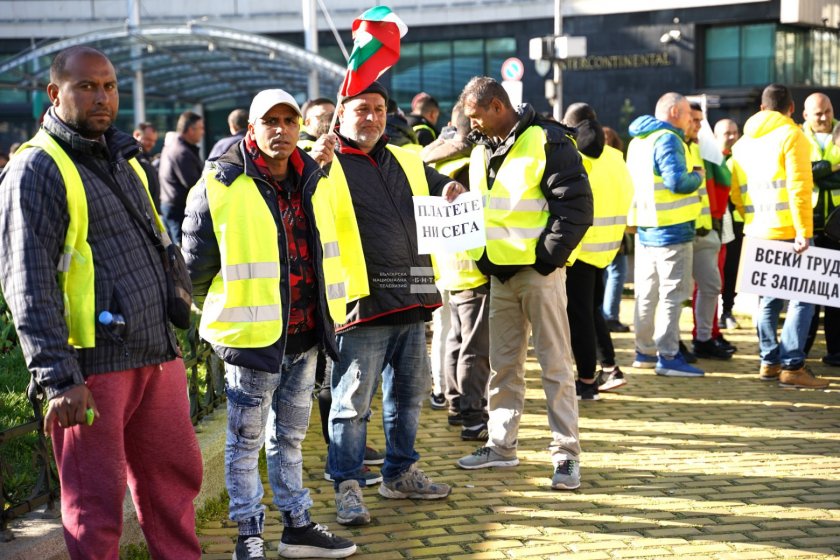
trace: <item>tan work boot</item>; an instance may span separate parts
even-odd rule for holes
[[[760,380],[765,381],[774,381],[778,380],[781,372],[781,364],[764,364],[762,363],[760,367]]]
[[[783,370],[779,377],[779,385],[783,387],[788,387],[812,389],[824,389],[829,386],[830,382],[828,379],[820,378],[816,377],[808,368],[804,366],[796,370]]]

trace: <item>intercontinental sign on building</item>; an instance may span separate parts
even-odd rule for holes
[[[560,62],[563,71],[581,71],[627,69],[650,67],[659,67],[672,66],[674,63],[668,52],[648,53],[613,55],[603,55],[569,58]]]

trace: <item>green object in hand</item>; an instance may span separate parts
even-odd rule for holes
[[[87,408],[86,413],[86,424],[89,426],[93,424],[95,417],[94,410],[91,408]]]

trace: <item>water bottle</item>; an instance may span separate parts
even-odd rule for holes
[[[126,325],[123,315],[116,313],[112,313],[108,310],[104,310],[99,314],[98,319],[99,323],[104,326],[109,333],[118,338],[121,339]]]

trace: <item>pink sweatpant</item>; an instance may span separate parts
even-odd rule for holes
[[[78,425],[64,430],[55,423],[51,428],[54,452],[61,482],[61,507],[66,545],[72,560],[118,560],[123,506],[126,484],[130,489],[149,551],[154,559],[199,560],[201,553],[195,530],[194,500],[201,486],[202,476],[201,454],[189,416],[186,376],[183,361],[178,359],[160,365],[94,375],[86,380],[100,414],[92,426]]]

